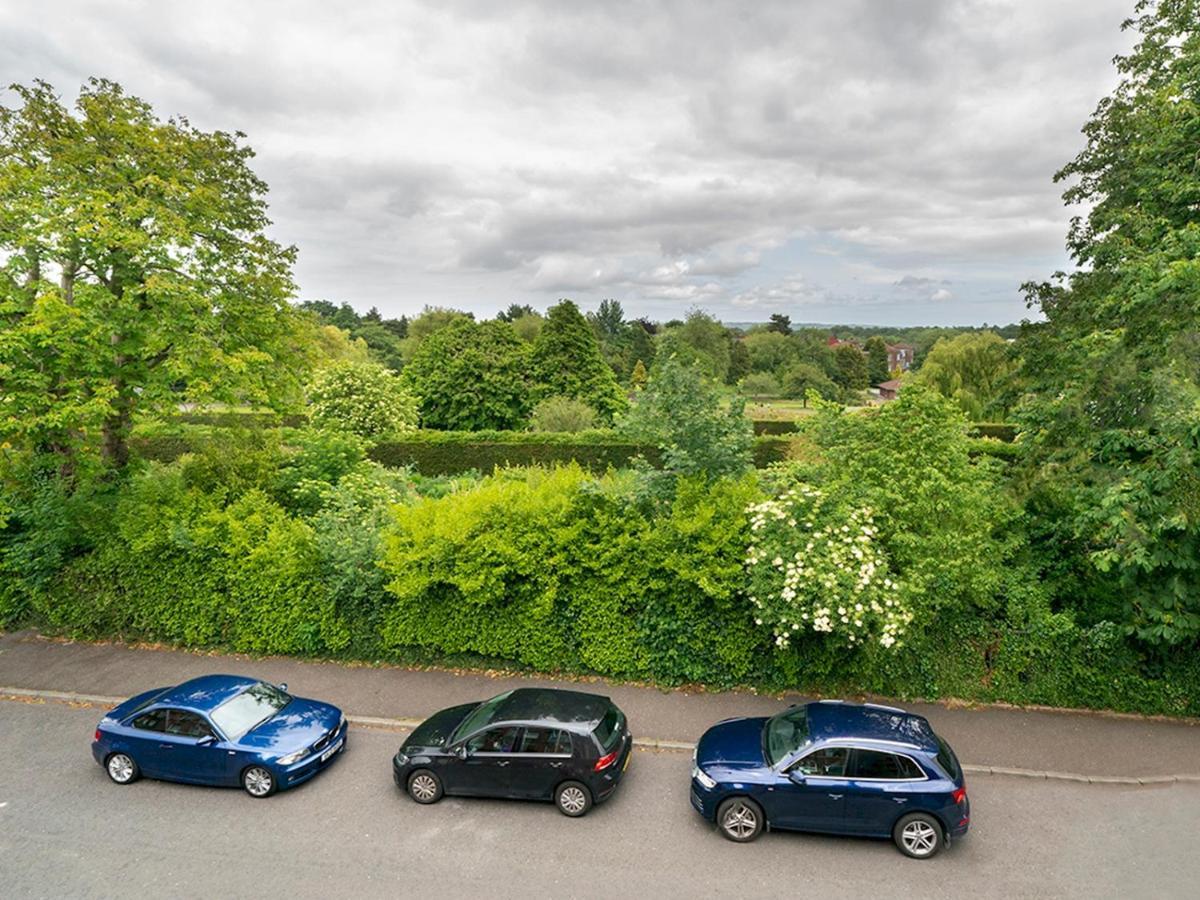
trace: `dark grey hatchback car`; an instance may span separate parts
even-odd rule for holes
[[[447,795],[554,801],[563,814],[577,818],[613,793],[628,765],[633,744],[624,713],[608,698],[583,692],[549,689],[516,689],[485,701],[456,706],[440,711],[416,728],[393,758],[394,779],[417,803],[430,804]]]

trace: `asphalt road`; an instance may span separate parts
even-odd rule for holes
[[[228,896],[265,897],[581,897],[968,896],[1191,897],[1200,878],[1193,838],[1200,826],[1200,786],[1124,787],[980,776],[971,781],[973,832],[934,860],[919,862],[902,857],[888,842],[777,833],[746,846],[726,842],[692,811],[687,797],[690,759],[686,753],[639,751],[615,797],[580,820],[565,819],[549,804],[450,799],[422,808],[401,795],[390,780],[390,758],[402,735],[358,728],[343,759],[308,784],[260,802],[238,791],[144,781],[116,787],[91,759],[88,742],[101,710],[0,700],[0,892],[6,897]]]

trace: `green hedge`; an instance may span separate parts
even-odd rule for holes
[[[417,440],[381,443],[369,451],[370,458],[389,467],[409,466],[424,475],[450,475],[472,470],[490,472],[496,467],[543,465],[575,462],[592,472],[602,472],[608,469],[628,467],[639,454],[656,466],[660,460],[657,448],[627,443],[606,443],[602,444],[555,442],[550,443],[526,441],[440,441]]]
[[[225,428],[246,428],[303,427],[307,422],[307,417],[303,414],[280,414],[268,411],[233,411],[204,412],[204,411],[180,413],[172,420],[191,425],[201,425]]]
[[[995,423],[979,422],[970,424],[968,431],[969,436],[977,438],[986,438],[1011,443],[1016,439],[1017,431],[1017,425],[1010,423]]]
[[[753,419],[752,423],[755,435],[775,435],[794,434],[799,430],[797,421],[782,419]]]
[[[454,432],[425,430],[406,435],[404,440],[379,443],[370,450],[370,458],[388,467],[412,467],[423,475],[451,475],[474,470],[489,472],[496,467],[576,463],[592,472],[602,472],[610,468],[626,468],[640,455],[653,466],[660,463],[658,448],[629,442],[610,430],[573,433],[492,432]],[[196,449],[213,433],[203,426],[189,426],[185,431],[137,435],[130,441],[134,453],[143,459],[166,463]],[[762,436],[754,440],[753,457],[755,466],[761,468],[789,458],[796,443],[796,437]]]

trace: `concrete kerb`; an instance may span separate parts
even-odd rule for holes
[[[999,766],[986,766],[963,764],[962,768],[966,774],[1002,776],[1094,784],[1108,784],[1138,786],[1153,786],[1177,783],[1200,783],[1200,775],[1135,776],[1103,776],[1064,772],[1056,772]],[[66,704],[111,708],[127,698],[71,692],[21,688],[0,686],[0,700],[17,701],[50,701]],[[365,716],[347,714],[348,721],[360,727],[397,731],[407,731],[419,726],[421,719]],[[634,745],[640,748],[664,751],[691,752],[695,747],[695,743],[651,738],[634,738]]]

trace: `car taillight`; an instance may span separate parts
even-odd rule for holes
[[[956,804],[962,804],[966,799],[967,794],[965,785],[957,789],[952,794],[952,801]]]
[[[101,738],[101,731],[97,728],[94,733],[93,741],[98,742]]]
[[[619,752],[615,750],[612,752],[599,758],[594,765],[594,771],[599,772],[611,765],[616,761]]]

